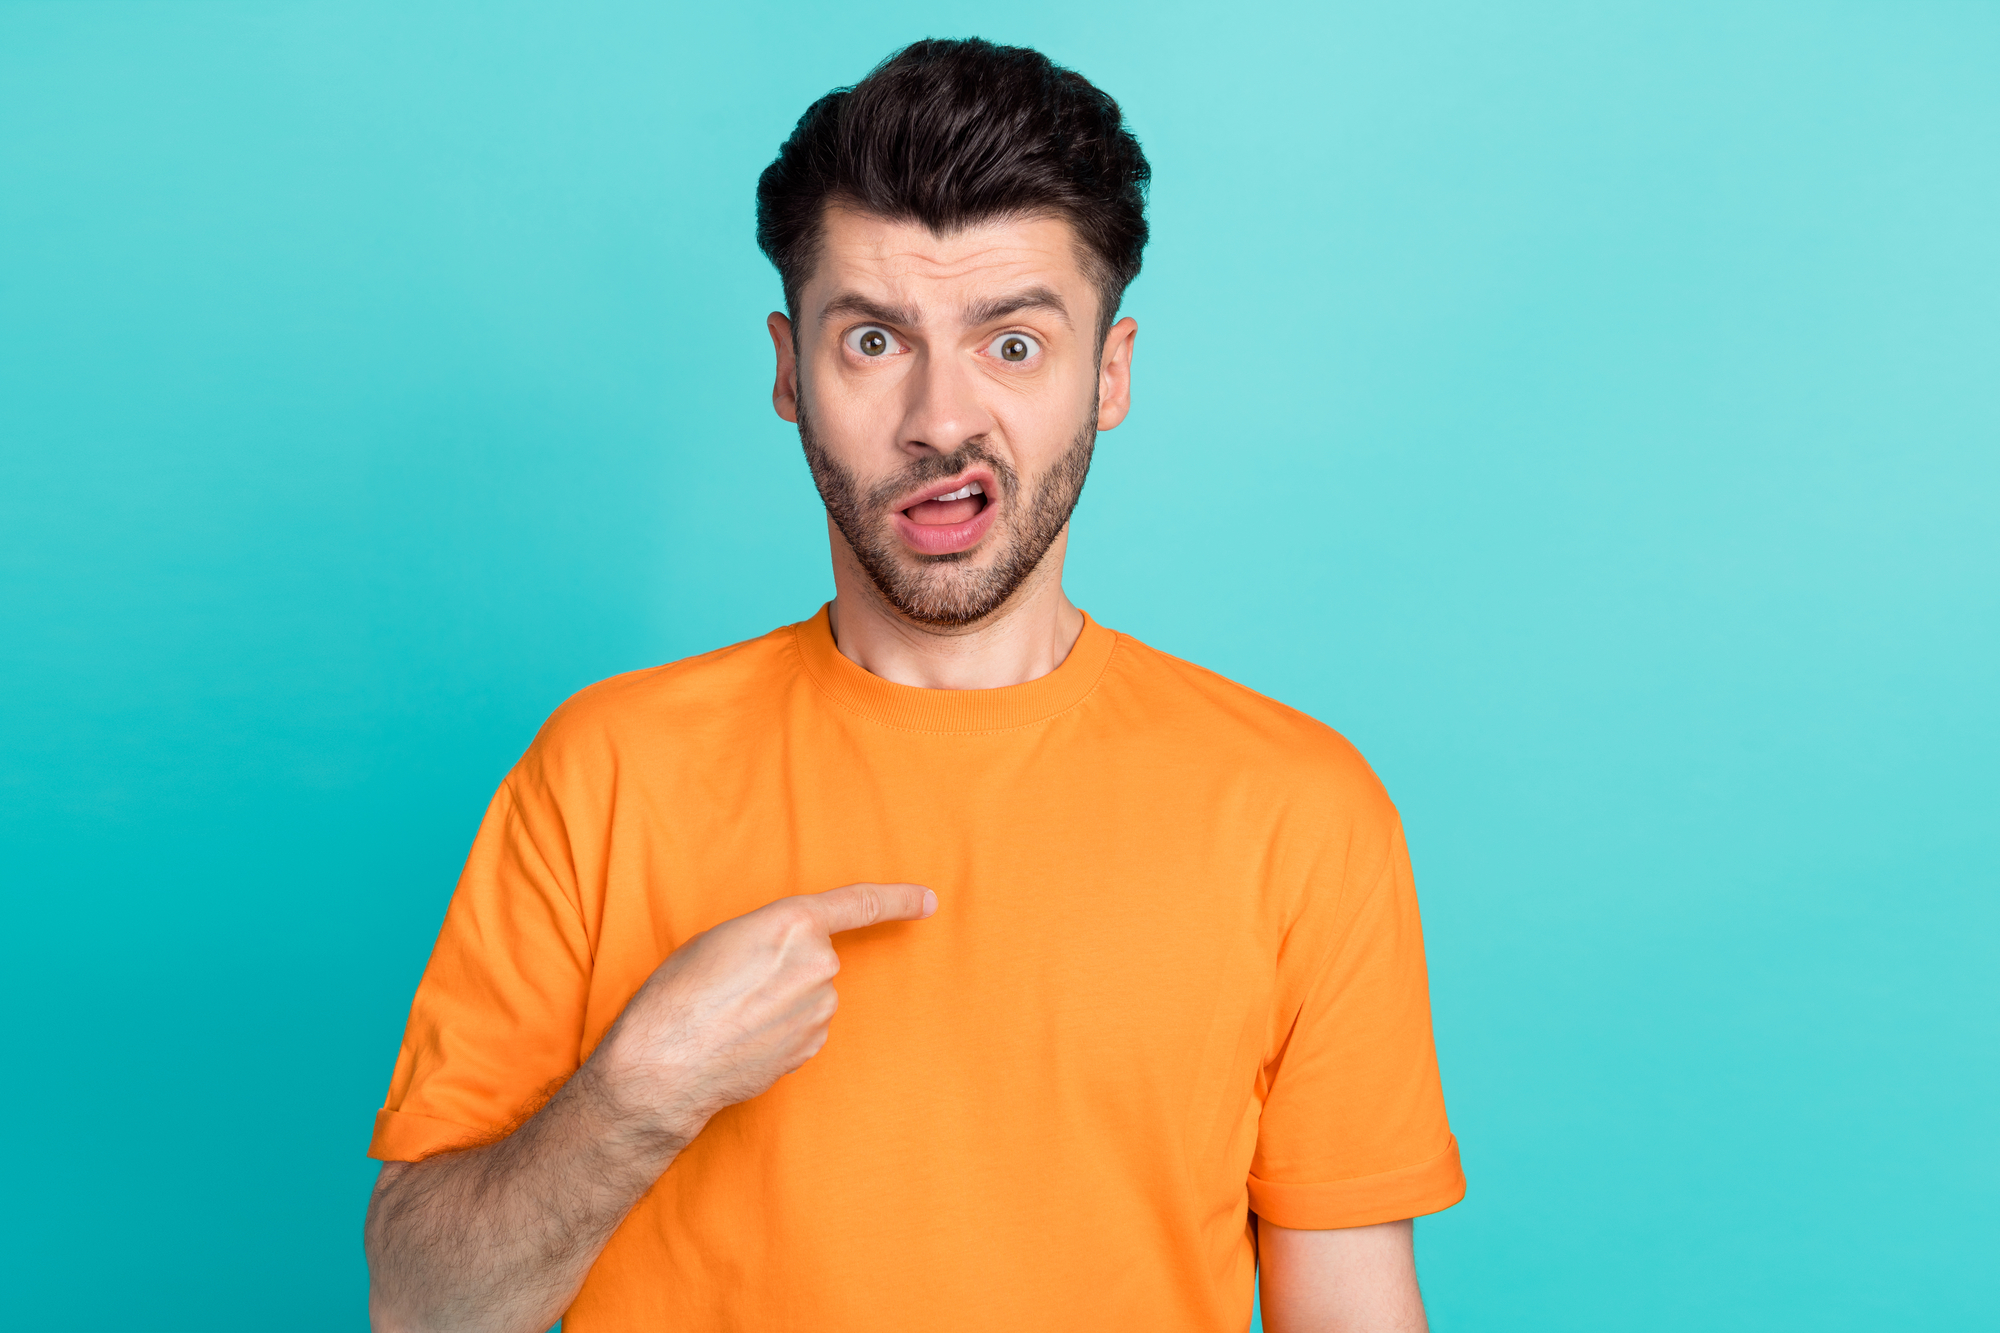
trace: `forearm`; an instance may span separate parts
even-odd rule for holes
[[[592,1065],[586,1065],[544,1107],[509,1136],[488,1145],[385,1168],[369,1210],[364,1236],[371,1275],[370,1320],[379,1332],[542,1333],[563,1313],[619,1223],[693,1135],[661,1130],[655,1117],[623,1113]]]
[[[1298,1230],[1279,1227],[1259,1218],[1260,1287],[1263,1324],[1268,1333],[1425,1333],[1427,1323],[1415,1273],[1412,1224],[1407,1220],[1376,1225],[1328,1230]]]
[[[517,1130],[495,1143],[408,1164],[385,1164],[366,1220],[365,1243],[371,1274],[370,1318],[379,1333],[541,1333],[567,1308],[619,1223],[716,1112],[758,1095],[820,1050],[837,1003],[831,982],[840,965],[830,934],[893,920],[919,920],[936,909],[935,895],[918,885],[868,883],[781,899],[696,935],[671,952],[632,998],[583,1066],[548,1103]]]

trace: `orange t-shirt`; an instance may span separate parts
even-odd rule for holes
[[[713,653],[598,683],[558,709],[492,801],[420,986],[370,1155],[408,1161],[501,1130],[576,1069],[656,964],[692,934],[781,897],[861,881],[913,881],[936,889],[935,917],[838,934],[840,1008],[823,1051],[758,1097],[718,1113],[619,1227],[564,1320],[566,1333],[618,1330],[1244,1330],[1250,1321],[1255,1254],[1251,1213],[1293,1229],[1366,1225],[1446,1208],[1465,1188],[1436,1073],[1418,912],[1397,813],[1362,758],[1315,720],[1090,621],[1057,670],[1023,685],[977,692],[912,689],[873,676],[838,653],[823,611],[813,619]]]

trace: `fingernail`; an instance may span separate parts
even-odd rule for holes
[[[923,914],[926,918],[937,910],[937,898],[934,891],[926,889],[923,902]]]

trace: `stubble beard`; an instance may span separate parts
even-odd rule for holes
[[[817,438],[801,401],[797,421],[802,446],[825,508],[878,593],[895,611],[915,623],[940,630],[974,625],[998,611],[1040,566],[1071,517],[1086,480],[1095,442],[1095,404],[1074,438],[1036,486],[1031,500],[1021,509],[1022,486],[1016,471],[975,437],[948,454],[928,453],[863,494],[857,477],[830,455]],[[894,534],[887,506],[928,483],[951,479],[976,462],[992,469],[1002,495],[987,500],[1008,505],[982,547],[1000,541],[984,569],[972,564],[973,551],[926,557],[906,550]]]

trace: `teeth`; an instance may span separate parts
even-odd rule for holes
[[[933,497],[932,502],[942,502],[959,500],[975,495],[983,495],[983,489],[980,483],[974,481],[953,492]]]

